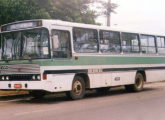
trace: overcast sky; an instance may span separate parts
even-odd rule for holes
[[[116,10],[117,14],[112,14],[111,21],[111,25],[113,28],[115,27],[124,29],[129,30],[144,32],[149,32],[159,34],[165,34],[165,0],[110,0],[114,3],[118,4],[119,6]],[[102,16],[97,19],[97,21],[101,22],[104,26],[106,22],[106,19]]]

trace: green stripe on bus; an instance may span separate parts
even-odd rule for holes
[[[53,59],[55,60],[32,60],[32,62],[28,61],[29,60],[21,61],[9,61],[8,63],[4,62],[0,62],[0,65],[20,64],[38,64],[42,66],[68,66],[73,65],[71,66],[82,65],[117,65],[134,64],[165,64],[165,57],[136,57],[114,56],[79,56],[79,59],[77,60],[73,59],[75,58],[65,60],[59,59],[60,60]]]

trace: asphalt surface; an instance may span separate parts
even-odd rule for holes
[[[4,97],[0,97],[0,120],[165,120],[165,82],[160,82],[158,83],[146,84],[144,91],[137,93],[129,93],[125,91],[123,87],[113,88],[106,94],[102,95],[97,93],[93,91],[88,92],[85,98],[81,100],[73,101],[69,100],[66,96],[62,94],[46,96],[46,97],[40,100],[35,99],[29,96]]]

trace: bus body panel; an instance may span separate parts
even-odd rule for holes
[[[67,91],[71,90],[72,83],[74,75],[75,74],[70,74],[72,75],[48,75],[47,78],[48,78],[47,80],[37,81],[1,81],[0,88],[2,90],[44,90],[50,92],[56,92]],[[17,88],[13,87],[17,84],[21,85],[21,88]]]
[[[48,83],[49,83],[51,87],[50,88],[49,90],[52,92],[56,92],[69,91],[72,89],[72,84],[75,74],[48,74],[47,76],[47,80],[45,80],[47,84]]]
[[[128,70],[128,68],[134,68],[138,69],[138,67],[141,71],[141,68],[153,68],[150,70],[144,70],[145,73],[147,77],[146,78],[146,82],[153,82],[160,81],[164,80],[165,76],[165,70],[160,70],[159,67],[164,66],[164,64],[152,64],[144,65],[140,64],[138,65],[94,65],[74,66],[40,66],[41,81],[25,81],[27,80],[19,81],[1,81],[0,88],[0,89],[5,90],[9,89],[10,90],[15,90],[14,85],[17,84],[21,84],[22,86],[23,87],[19,89],[26,90],[43,90],[51,92],[55,92],[70,91],[72,88],[72,83],[76,74],[79,74],[81,70],[86,70],[86,74],[88,75],[90,84],[89,88],[93,88],[106,87],[124,85],[134,84],[134,82],[137,70]],[[55,73],[48,73],[47,75],[47,79],[43,81],[43,75],[45,71],[52,72],[50,71],[55,71]],[[18,66],[22,66],[22,64],[18,64]],[[36,66],[31,64],[30,64],[30,66]],[[13,66],[17,68],[16,64]],[[10,67],[12,66],[8,65],[6,66]],[[10,83],[11,87],[8,87]],[[25,87],[26,83],[28,87]],[[158,68],[159,69],[155,69],[157,66]],[[104,71],[106,70],[111,70],[109,71]],[[116,70],[118,71],[113,71]],[[16,74],[18,73],[17,71]],[[73,73],[68,73],[71,72]]]
[[[113,86],[126,85],[130,84],[134,84],[134,82],[136,71],[128,71],[130,72],[125,71],[121,71],[119,72],[109,72],[94,74],[95,73],[91,74],[87,74],[89,75],[90,83],[90,88],[108,87]]]
[[[146,77],[147,75],[146,80],[148,82],[154,82],[161,81],[165,80],[165,70],[148,70],[144,71],[146,72]]]

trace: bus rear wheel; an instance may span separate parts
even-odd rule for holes
[[[85,95],[85,83],[83,78],[79,76],[76,76],[73,81],[72,86],[72,90],[67,92],[66,93],[67,96],[73,100],[75,100],[83,98]]]
[[[135,79],[135,84],[131,85],[125,85],[125,87],[126,91],[131,92],[139,92],[143,90],[144,82],[144,77],[141,73],[137,73]]]

